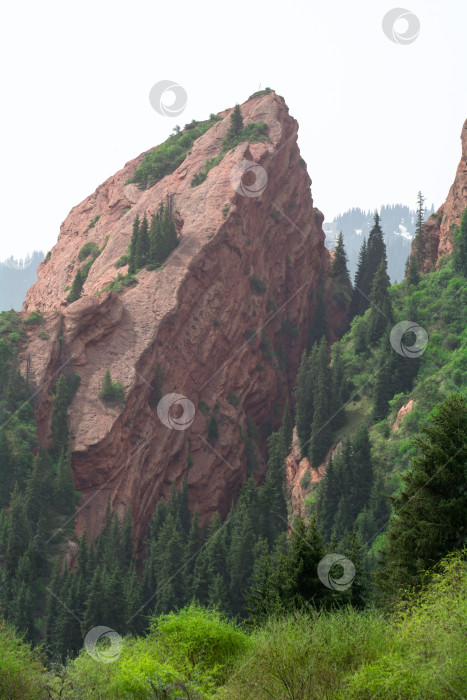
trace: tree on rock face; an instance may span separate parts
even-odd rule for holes
[[[244,126],[241,111],[239,104],[236,104],[230,118],[230,122],[229,129],[226,136],[226,140],[234,139],[240,135],[242,131]]]
[[[462,216],[460,226],[453,237],[454,249],[454,265],[456,270],[462,275],[467,276],[467,207]]]
[[[128,273],[134,274],[138,267],[139,241],[140,222],[139,215],[136,215],[133,224],[133,228],[130,246],[129,258],[129,262]]]
[[[53,401],[50,438],[52,443],[51,452],[54,456],[59,456],[63,450],[68,450],[69,434],[68,418],[69,390],[64,375],[60,375],[55,387],[55,397]]]
[[[467,509],[467,496],[465,466],[467,462],[467,401],[464,395],[453,394],[436,407],[430,420],[420,429],[420,433],[414,442],[419,451],[404,477],[405,487],[400,496],[393,498],[394,515],[389,524],[383,565],[377,574],[378,583],[381,589],[391,595],[396,591],[421,583],[424,571],[430,568],[448,553],[463,546],[467,539],[467,526],[465,516]]]

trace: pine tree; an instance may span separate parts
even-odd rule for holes
[[[53,401],[50,436],[51,444],[51,454],[57,457],[61,454],[62,450],[68,450],[69,442],[68,408],[69,402],[69,393],[67,384],[64,375],[61,374],[55,386],[55,396]]]
[[[318,489],[316,510],[318,523],[321,531],[328,540],[331,535],[334,521],[337,511],[338,505],[340,498],[340,485],[337,480],[334,465],[334,457],[330,455],[325,471],[319,483]]]
[[[140,225],[136,242],[136,252],[135,250],[136,268],[138,269],[145,266],[149,260],[150,245],[147,216],[145,212]]]
[[[67,297],[67,302],[70,304],[80,298],[85,280],[81,268],[79,268],[76,273],[71,288],[70,292]]]
[[[27,549],[30,536],[30,525],[27,518],[24,498],[19,490],[17,482],[11,496],[7,536],[7,545],[5,559],[5,568],[9,576],[12,576],[18,564],[20,558]]]
[[[454,249],[454,266],[457,272],[464,276],[467,276],[467,207],[463,213],[459,227],[453,237]]]
[[[418,253],[415,250],[411,255],[408,261],[407,275],[409,284],[416,286],[418,285],[420,280],[419,267],[420,265]]]
[[[231,142],[235,141],[237,137],[239,137],[243,131],[244,125],[240,107],[239,104],[236,104],[230,118],[230,123],[228,131],[226,137],[226,141]]]
[[[394,516],[391,520],[387,533],[387,544],[384,554],[384,563],[377,576],[379,586],[390,595],[401,588],[420,584],[423,573],[448,553],[463,546],[467,537],[465,514],[467,510],[467,491],[465,487],[465,466],[467,462],[467,401],[465,396],[453,394],[434,409],[430,419],[421,429],[414,443],[419,450],[404,477],[405,486],[400,496],[393,498]]]
[[[357,431],[352,441],[353,478],[351,486],[352,492],[352,500],[354,511],[353,518],[356,518],[359,513],[367,504],[369,500],[373,482],[373,469],[371,453],[371,448],[368,429],[362,425]]]
[[[138,266],[139,237],[140,224],[139,215],[136,215],[134,220],[133,225],[132,235],[130,243],[129,260],[128,272],[131,274],[135,274],[137,270]]]
[[[386,269],[386,260],[382,259],[374,277],[370,293],[371,307],[367,331],[367,337],[368,343],[372,344],[381,338],[388,323],[393,324],[394,318],[389,290],[390,284]]]
[[[349,310],[349,318],[352,319],[357,315],[362,315],[368,306],[368,301],[362,294],[363,288],[365,285],[365,271],[367,263],[367,245],[365,237],[360,249],[356,273],[354,283],[354,288],[352,294]],[[369,288],[366,293],[368,296]]]
[[[347,265],[347,255],[345,249],[342,232],[342,230],[338,236],[334,257],[332,261],[331,270],[332,277],[334,281],[334,295],[341,307],[346,308],[350,303],[352,292],[352,286]]]
[[[74,487],[72,470],[71,465],[71,452],[69,449],[65,452],[63,449],[58,464],[55,485],[55,499],[59,512],[70,515],[73,511],[77,502],[77,495]]]
[[[374,223],[368,238],[367,245],[366,263],[363,284],[363,290],[368,297],[371,290],[374,277],[382,261],[387,265],[386,248],[381,227],[379,214],[375,211],[374,219]]]
[[[331,425],[333,430],[336,430],[345,423],[345,404],[348,400],[350,396],[341,346],[338,342],[333,345],[332,352],[331,381],[331,394],[332,398],[330,411],[333,416]]]
[[[319,345],[317,360],[317,371],[314,379],[315,383],[314,394],[313,421],[312,419],[310,443],[308,453],[311,465],[316,468],[323,460],[330,445],[331,431],[330,419],[331,413],[331,403],[329,393],[329,388],[331,384],[331,374],[328,359],[328,352],[326,339],[323,337]]]
[[[309,329],[308,338],[308,348],[312,348],[315,343],[319,343],[323,337],[329,340],[329,329],[326,314],[326,307],[324,299],[324,291],[321,285],[317,292],[317,300],[312,322]]]
[[[294,426],[290,410],[289,400],[287,399],[284,410],[281,428],[281,436],[285,446],[285,448],[288,452],[290,450],[292,445],[293,431]]]
[[[310,362],[306,351],[303,351],[300,364],[297,375],[295,392],[296,406],[296,426],[302,454],[307,447],[310,434],[310,428],[313,416],[313,397],[312,378],[310,370]]]
[[[113,391],[111,375],[109,368],[105,372],[99,394],[99,398],[104,401],[110,401],[113,397]]]

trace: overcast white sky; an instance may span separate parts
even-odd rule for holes
[[[467,25],[466,0],[409,0],[403,5],[420,19],[420,35],[408,46],[390,42],[382,30],[382,17],[395,6],[392,1],[366,0],[322,2],[318,0],[197,2],[183,0],[161,4],[154,0],[57,2],[33,1],[4,4],[1,20],[2,109],[1,228],[0,259],[35,249],[49,250],[56,241],[60,224],[70,210],[127,161],[167,138],[175,125],[202,118],[247,99],[257,88],[269,86],[284,96],[292,115],[300,121],[299,145],[309,168],[315,205],[324,212],[326,220],[352,206],[367,208],[398,202],[414,206],[419,188],[436,208],[444,201],[460,157],[460,131],[467,114],[465,29]],[[169,119],[154,112],[147,97],[152,86],[165,78],[180,83],[188,93],[188,105],[181,116]]]

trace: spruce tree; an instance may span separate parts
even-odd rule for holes
[[[342,232],[342,230],[338,236],[334,257],[332,261],[331,270],[332,277],[334,281],[334,295],[341,307],[346,308],[351,300],[352,286],[347,265],[347,255],[345,249]]]
[[[19,491],[18,483],[16,483],[11,498],[7,534],[7,543],[5,559],[4,561],[7,574],[11,577],[16,569],[20,558],[24,553],[28,546],[30,535],[30,524],[27,518],[24,497]]]
[[[294,426],[290,410],[289,400],[287,399],[284,410],[281,428],[281,436],[286,450],[289,451],[292,445],[293,431]]]
[[[228,131],[226,137],[226,142],[230,142],[234,143],[241,134],[244,128],[243,119],[240,108],[239,104],[236,104],[230,118],[230,122]]]
[[[64,375],[61,374],[55,386],[55,396],[53,401],[52,412],[50,437],[51,443],[51,454],[57,458],[63,450],[68,450],[69,440],[68,409],[69,401],[69,393],[67,384]]]
[[[313,344],[321,341],[322,337],[329,339],[329,329],[326,314],[326,307],[324,299],[324,291],[322,286],[320,285],[317,291],[317,299],[312,322],[309,329],[308,338],[308,348],[312,348]]]
[[[69,304],[75,301],[80,298],[85,280],[81,268],[79,268],[76,273],[71,288],[71,290],[67,297],[67,301]]]
[[[368,306],[368,300],[361,294],[365,283],[365,270],[367,263],[367,245],[365,237],[360,249],[354,283],[354,288],[352,294],[349,310],[349,318],[352,319],[358,315],[362,315]]]
[[[326,339],[323,337],[319,345],[317,359],[317,370],[314,380],[315,385],[314,392],[313,421],[312,419],[310,442],[308,453],[311,465],[315,468],[322,462],[330,445],[331,431],[330,419],[331,413],[331,403],[329,393],[329,388],[331,384],[331,374],[328,359],[328,352]]]
[[[467,461],[467,400],[464,395],[452,394],[434,409],[428,422],[421,427],[419,436],[413,441],[418,451],[404,477],[405,486],[400,496],[393,499],[394,516],[389,524],[383,566],[378,573],[378,582],[383,591],[391,595],[394,591],[420,584],[425,571],[437,563],[448,553],[463,546],[467,538],[467,531],[465,515],[467,511],[467,496],[465,472]]]
[[[150,244],[148,226],[147,215],[145,213],[141,222],[138,233],[136,244],[135,259],[136,257],[136,268],[138,269],[145,266],[149,262]]]
[[[132,235],[130,243],[129,260],[128,272],[132,274],[136,273],[138,266],[139,256],[138,258],[139,250],[139,238],[140,222],[139,215],[136,215],[134,220],[133,225]]]
[[[379,340],[382,336],[388,323],[392,324],[394,321],[393,309],[389,291],[390,283],[389,278],[386,271],[387,267],[386,261],[383,257],[373,279],[370,295],[371,305],[370,315],[368,323],[367,334],[368,343],[372,344]]]
[[[463,213],[459,227],[453,237],[454,251],[454,266],[457,272],[464,276],[467,276],[467,207]]]
[[[77,502],[77,495],[74,487],[72,470],[71,465],[71,452],[69,449],[65,452],[63,449],[58,463],[55,484],[55,502],[60,513],[69,514],[73,512]]]

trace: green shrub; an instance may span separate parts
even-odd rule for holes
[[[25,319],[24,323],[27,325],[41,325],[45,322],[45,318],[38,312],[34,311],[30,313],[30,315]]]
[[[99,254],[99,248],[96,243],[89,241],[84,244],[80,250],[78,256],[79,261],[84,261],[87,257],[91,256],[95,259]]]
[[[125,396],[123,387],[121,382],[112,382],[110,370],[107,369],[105,373],[100,391],[98,397],[107,405],[125,404]]]
[[[226,218],[230,208],[230,205],[226,203],[222,209],[222,213],[224,217],[225,218]]]
[[[310,471],[307,469],[302,477],[300,481],[300,485],[303,489],[307,490],[311,482],[311,478]]]
[[[268,312],[273,311],[274,313],[278,311],[278,306],[274,299],[270,298],[268,298],[266,306],[266,311]]]
[[[92,229],[101,217],[100,213],[90,220],[88,226],[84,232],[85,235],[90,229]]]
[[[214,125],[221,117],[214,116],[203,122],[193,122],[185,127],[183,132],[173,134],[155,150],[145,155],[141,164],[135,171],[133,176],[124,184],[135,183],[143,190],[153,186],[165,176],[172,173],[185,159],[194,142],[198,138]]]
[[[252,342],[256,337],[257,335],[257,330],[253,328],[247,328],[245,331],[245,336],[248,343]]]
[[[216,442],[219,433],[218,428],[218,423],[215,415],[211,415],[208,425],[208,431],[207,435],[209,444],[213,444]]]
[[[47,340],[49,339],[49,335],[44,331],[40,331],[38,335],[38,337],[42,340]]]
[[[250,287],[253,294],[258,296],[263,295],[266,291],[266,286],[254,273],[250,280]]]
[[[237,407],[241,401],[241,397],[240,397],[233,393],[230,393],[228,399],[229,402],[232,406]]]
[[[206,401],[202,400],[200,400],[198,404],[198,407],[201,412],[203,415],[207,415],[209,412],[209,407]]]
[[[46,683],[47,677],[39,654],[31,649],[30,645],[17,635],[15,630],[0,619],[0,697],[11,700],[36,700],[50,697],[46,690]]]
[[[48,251],[45,257],[44,262],[46,263],[50,260],[51,256],[51,251]]]
[[[213,325],[215,329],[219,328],[221,324],[221,322],[220,320],[216,318],[213,322]]]
[[[250,96],[248,99],[252,99],[256,97],[262,96],[270,94],[271,90],[269,87],[265,88],[265,89],[257,91],[251,95]]]
[[[115,262],[115,267],[118,268],[122,267],[129,264],[129,254],[127,253],[123,255]]]

